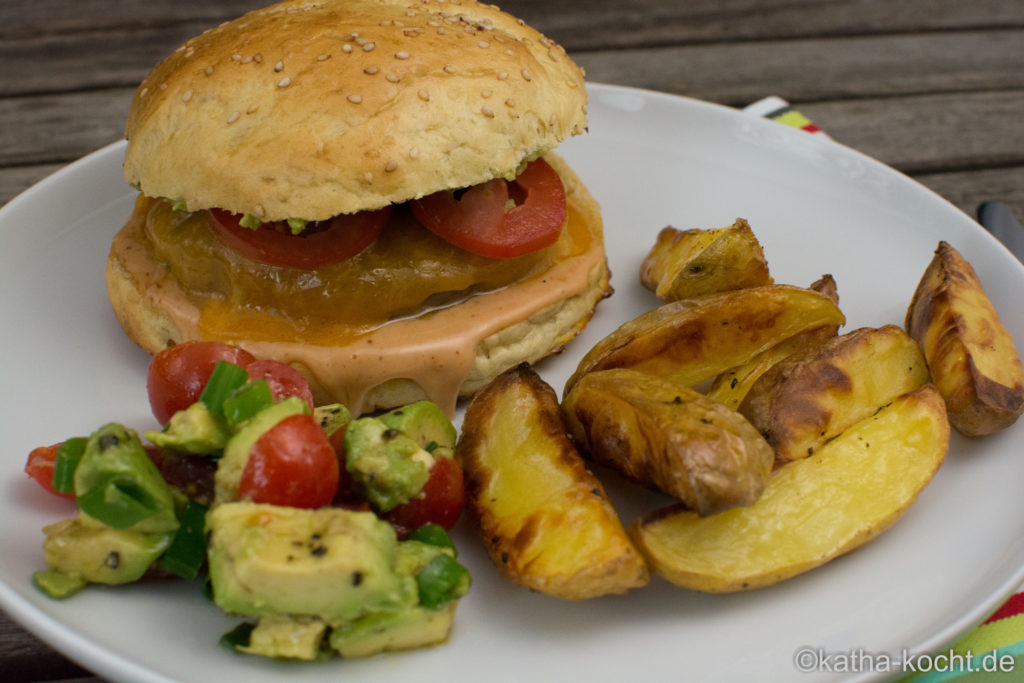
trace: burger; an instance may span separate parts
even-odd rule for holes
[[[453,413],[458,397],[470,395],[510,366],[556,353],[586,325],[599,301],[610,294],[599,207],[573,171],[551,149],[586,128],[587,99],[582,71],[558,44],[495,7],[467,0],[292,0],[245,14],[181,45],[142,81],[133,99],[126,126],[125,179],[140,191],[131,216],[113,241],[105,274],[114,311],[127,335],[150,354],[186,340],[219,340],[290,364],[306,376],[318,402],[341,401],[357,414],[428,398]]]

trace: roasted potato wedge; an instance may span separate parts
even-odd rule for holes
[[[981,436],[1001,430],[1014,423],[1024,410],[1024,367],[1010,334],[1002,324],[974,269],[957,250],[944,241],[939,245],[914,294],[906,316],[905,326],[910,335],[921,345],[935,384],[945,399],[951,424],[966,436]]]
[[[871,540],[897,520],[915,500],[942,463],[948,447],[949,425],[941,396],[931,383],[896,399],[875,414],[857,423],[807,458],[783,466],[773,474],[760,500],[748,507],[736,508],[703,518],[678,506],[666,508],[634,521],[629,531],[654,572],[677,585],[707,592],[724,593],[764,587],[812,569]]]
[[[525,363],[504,372],[474,397],[466,412],[456,454],[463,467],[467,486],[467,507],[479,522],[480,531],[495,564],[508,580],[553,597],[576,600],[623,592],[647,584],[650,572],[629,539],[601,483],[586,469],[584,461],[567,437],[555,392]]]
[[[899,327],[888,325],[880,328],[862,328],[834,338],[819,346],[780,362],[762,376],[753,386],[739,409],[764,436],[774,449],[779,463],[807,457],[823,444],[853,424],[870,415],[894,398],[915,389],[929,381],[929,374],[925,360],[916,342]]]
[[[629,369],[611,369],[587,374],[576,383],[563,402],[562,409],[570,435],[583,452],[596,461],[610,466],[628,478],[674,497],[702,515],[752,503],[760,497],[774,461],[773,450],[753,426],[739,414],[689,388],[664,379]]]
[[[726,371],[717,376],[705,393],[708,397],[736,411],[752,386],[763,374],[780,361],[793,355],[819,346],[838,333],[838,325],[827,325],[799,333],[767,349],[741,365]],[[838,294],[834,278],[827,274],[811,285],[810,289],[826,294],[838,305]]]
[[[842,325],[845,316],[827,295],[807,289],[788,285],[766,285],[726,292],[665,304],[623,325],[595,345],[584,357],[566,387],[566,391],[587,372],[618,367],[625,367],[672,379],[677,382],[692,387],[748,360],[771,346],[802,331],[828,325]]]
[[[668,302],[724,291],[770,284],[772,280],[762,248],[746,220],[738,217],[733,225],[721,228],[679,230],[669,225],[660,231],[655,244],[642,263],[640,275],[642,284],[655,293],[658,298]]]

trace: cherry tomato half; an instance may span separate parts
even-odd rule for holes
[[[225,245],[248,259],[269,265],[307,269],[311,269],[340,262],[356,255],[375,241],[386,223],[391,212],[390,206],[376,211],[367,211],[337,216],[327,221],[311,222],[298,236],[292,233],[285,221],[266,223],[255,229],[240,226],[240,216],[221,209],[209,209],[207,215],[214,232]]]
[[[499,178],[466,189],[457,197],[454,191],[442,191],[410,202],[410,206],[418,221],[430,230],[450,243],[478,255],[490,258],[510,258],[526,254],[551,245],[558,239],[567,216],[564,186],[555,170],[541,158],[527,164],[525,169],[511,184]],[[508,209],[509,198],[522,195],[522,201]]]
[[[431,469],[429,478],[420,493],[408,502],[398,506],[383,515],[384,519],[393,525],[401,538],[423,525],[431,522],[439,524],[447,530],[452,529],[461,515],[465,500],[464,478],[460,466],[451,457],[437,457]]]
[[[283,419],[261,436],[253,446],[239,483],[238,498],[255,502],[304,508],[318,508],[330,504],[338,487],[339,465],[335,452],[317,421],[311,415],[299,414]]]
[[[50,446],[37,447],[30,452],[24,469],[27,474],[34,479],[45,489],[52,494],[68,498],[75,499],[75,493],[61,493],[54,490],[53,485],[54,470],[58,448],[62,445],[58,443]]]
[[[223,360],[245,367],[256,359],[245,350],[219,342],[199,341],[189,341],[172,346],[156,354],[150,362],[147,378],[147,390],[152,412],[160,424],[166,424],[174,413],[198,401],[217,361]]]
[[[310,407],[314,406],[312,392],[308,383],[303,375],[288,364],[269,359],[264,359],[252,362],[244,366],[251,380],[266,379],[270,387],[275,402],[294,396],[304,400]]]

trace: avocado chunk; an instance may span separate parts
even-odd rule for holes
[[[114,422],[102,427],[90,436],[74,474],[74,485],[78,503],[81,510],[111,527],[147,533],[172,533],[179,527],[172,491],[146,453],[138,436],[134,431]]]
[[[202,455],[219,453],[232,435],[223,418],[212,414],[204,403],[196,402],[184,410],[177,411],[172,417],[163,431],[149,430],[144,435],[146,439],[158,447],[185,454]]]
[[[434,403],[424,400],[394,409],[381,415],[379,419],[391,429],[395,429],[411,438],[422,448],[436,456],[441,455],[448,457],[453,455],[457,437],[456,429],[440,407]]]
[[[428,479],[435,458],[410,437],[395,429],[388,427],[382,420],[367,416],[351,422],[345,432],[344,441],[346,452],[346,469],[351,474],[357,489],[378,512],[386,512],[399,505],[407,502],[420,491]]]
[[[137,581],[170,544],[173,533],[149,533],[131,530],[112,529],[86,517],[63,520],[44,528],[46,538],[43,545],[46,561],[52,573],[60,574],[71,580],[112,585]],[[36,584],[53,597],[59,597],[45,587],[57,585],[57,576],[36,576]]]
[[[251,418],[226,444],[214,478],[215,489],[214,500],[215,504],[233,501],[237,498],[238,487],[253,446],[264,434],[282,420],[293,415],[309,413],[309,408],[303,400],[297,397],[289,397],[264,409]]]
[[[303,509],[246,502],[232,502],[215,507],[206,517],[209,531],[208,561],[214,601],[226,611],[251,616],[282,614],[317,616],[329,621],[354,619],[373,612],[398,611],[416,604],[418,596],[414,578],[397,572],[398,542],[393,528],[370,512],[359,512],[337,508]]]
[[[454,615],[455,603],[451,603],[441,610],[431,610],[417,606],[401,612],[371,614],[356,620],[333,625],[329,641],[331,647],[345,658],[363,657],[385,651],[393,651],[441,644],[447,640]]]
[[[342,404],[337,403],[316,407],[313,411],[313,416],[324,432],[329,437],[338,430],[347,426],[352,419],[350,411]]]
[[[237,647],[240,652],[278,658],[305,660],[316,660],[325,656],[323,645],[326,639],[328,624],[318,617],[275,615],[261,617],[250,633],[248,645]]]

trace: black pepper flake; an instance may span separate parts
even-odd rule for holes
[[[709,418],[701,418],[701,420],[700,420],[703,424],[707,424],[709,425],[714,424],[713,420]]]
[[[389,428],[383,432],[382,437],[386,440],[391,440],[395,438],[400,434],[399,430],[395,429],[391,429]]]
[[[352,575],[351,581],[353,586],[359,586],[363,581],[363,574],[359,571],[355,571]]]
[[[310,554],[315,557],[324,557],[327,553],[327,547],[321,544],[319,544],[310,548]]]
[[[591,489],[591,493],[598,497],[602,497],[602,493],[600,489],[595,487]]]
[[[110,569],[118,569],[120,562],[120,556],[118,551],[111,551],[107,556],[104,561],[104,565]]]
[[[105,450],[109,448],[117,446],[120,442],[117,436],[113,434],[105,434],[99,438],[98,443],[101,450]]]
[[[509,558],[509,554],[506,552],[502,552],[501,555],[501,561],[503,564],[507,564]]]
[[[677,396],[673,399],[672,403],[676,405],[679,405],[683,403],[683,398],[682,400],[681,396]]]
[[[730,388],[734,389],[737,386],[738,382],[738,378],[734,378],[731,380],[730,384]]]

